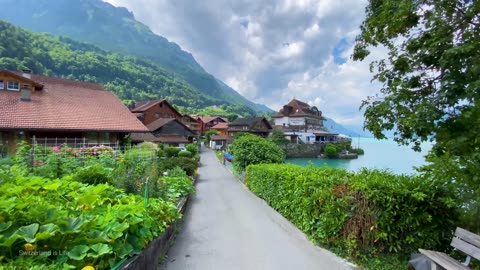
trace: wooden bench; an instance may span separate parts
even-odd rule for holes
[[[461,228],[456,228],[455,235],[452,240],[451,245],[454,248],[461,251],[467,255],[466,261],[463,263],[461,263],[442,252],[433,251],[429,250],[419,249],[419,252],[427,257],[431,260],[431,269],[434,270],[444,269],[449,270],[467,270],[471,269],[468,266],[470,262],[472,257],[480,261],[480,236],[470,232]]]

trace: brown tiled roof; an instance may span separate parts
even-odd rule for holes
[[[243,118],[238,118],[234,121],[230,123],[229,122],[229,126],[247,126],[250,128],[251,128],[257,123],[260,121],[265,121],[265,124],[266,122],[268,128],[270,129],[272,128],[270,122],[269,122],[263,117],[247,117]]]
[[[144,101],[135,103],[136,107],[131,110],[134,113],[139,113],[144,112],[151,108],[152,107],[157,105],[161,103],[165,104],[171,108],[177,115],[182,116],[182,114],[175,109],[168,101],[164,99],[159,99],[161,100]]]
[[[196,134],[193,130],[180,121],[175,118],[160,118],[156,120],[148,125],[147,126],[148,129],[153,132],[154,131],[155,131],[167,124],[173,121],[177,122],[179,124],[185,128],[186,130],[193,134]]]
[[[129,135],[133,143],[134,142],[143,142],[145,141],[149,142],[170,143],[187,143],[189,142],[185,137],[176,135],[159,136],[157,137],[155,136],[151,133],[133,133]]]
[[[300,101],[296,99],[292,99],[286,106],[291,108],[293,110],[289,113],[286,113],[283,108],[279,110],[279,111],[275,113],[274,118],[281,118],[285,116],[291,116],[295,117],[295,116],[299,117],[306,116],[326,120],[321,115],[317,115],[315,111],[313,111],[311,106],[304,102]]]
[[[44,130],[83,131],[133,132],[142,132],[148,129],[127,109],[115,95],[97,84],[76,81],[31,74],[31,80],[44,86],[42,90],[37,90],[32,93],[31,101],[20,101],[20,92],[6,91],[0,91],[0,129]]]
[[[175,118],[160,118],[156,120],[148,125],[147,124],[147,128],[151,131],[154,131],[169,123],[170,122],[175,120]]]
[[[230,123],[227,123],[221,122],[217,124],[210,128],[213,129],[227,129],[229,124]]]
[[[201,120],[205,123],[211,122],[212,121],[216,119],[220,119],[226,122],[227,122],[229,121],[224,118],[217,116],[206,116],[204,117],[200,117]]]

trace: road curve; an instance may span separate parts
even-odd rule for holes
[[[330,252],[315,246],[296,227],[248,190],[244,185],[234,178],[230,172],[222,165],[218,161],[212,150],[204,149],[201,158],[200,177],[196,184],[196,194],[191,197],[185,216],[184,225],[179,234],[165,261],[159,269],[176,270],[282,270],[308,270],[312,269],[339,270],[354,268]]]

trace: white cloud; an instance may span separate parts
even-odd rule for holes
[[[136,18],[146,24],[155,32],[178,44],[184,49],[192,53],[199,63],[208,71],[231,86],[243,95],[255,102],[261,102],[276,110],[294,97],[318,106],[325,115],[343,123],[359,125],[363,123],[361,114],[358,110],[362,99],[378,91],[379,86],[370,84],[371,77],[367,62],[353,62],[350,57],[355,36],[359,33],[359,27],[365,16],[366,0],[267,0],[263,1],[249,0],[226,1],[222,0],[196,1],[140,0],[106,0],[114,5],[127,7],[135,14]],[[338,56],[347,60],[344,64],[338,64],[334,62],[333,52],[340,42],[346,42]],[[372,56],[383,55],[383,50],[376,50]]]

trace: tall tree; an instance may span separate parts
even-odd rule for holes
[[[383,84],[380,93],[363,101],[362,106],[365,110],[365,126],[378,138],[384,138],[384,130],[395,130],[395,140],[402,144],[413,144],[414,149],[419,150],[421,142],[430,140],[435,143],[429,158],[430,164],[423,171],[436,177],[461,186],[461,192],[470,212],[480,204],[480,33],[480,1],[465,0],[370,0],[366,9],[366,18],[361,27],[361,33],[357,38],[353,56],[353,60],[363,60],[367,57],[372,46],[383,46],[388,49],[388,57],[371,63],[371,70],[375,73],[373,78]],[[476,222],[480,225],[479,214]]]

